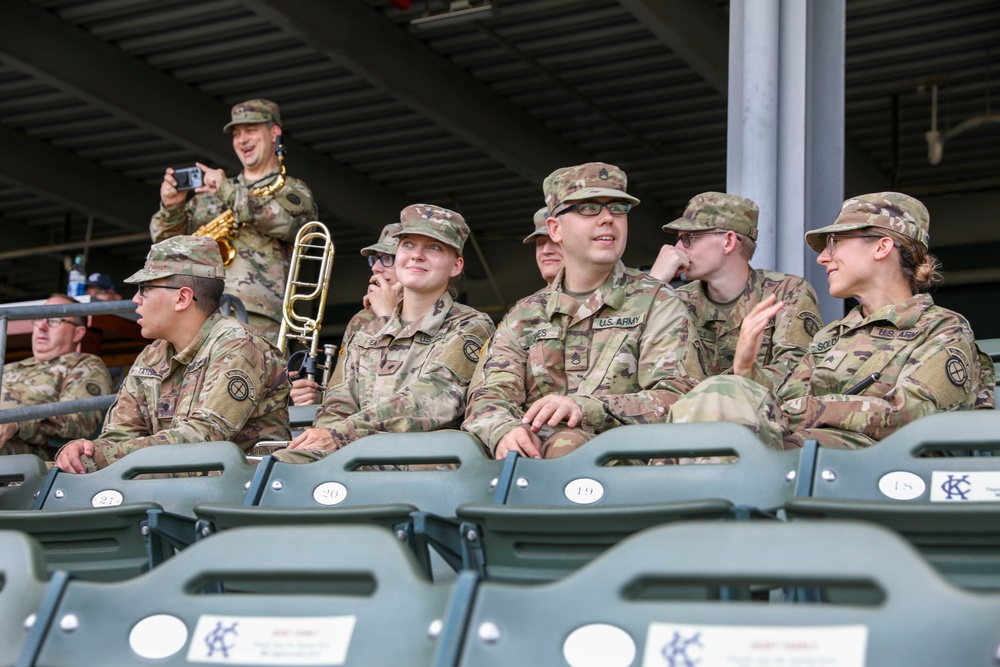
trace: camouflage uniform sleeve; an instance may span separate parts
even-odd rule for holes
[[[425,432],[454,426],[464,415],[467,388],[476,366],[479,351],[493,333],[493,325],[485,315],[476,313],[454,327],[446,337],[434,344],[418,375],[391,398],[368,405],[362,411],[356,401],[356,382],[354,392],[348,391],[352,386],[351,370],[345,370],[345,382],[326,395],[321,412],[316,418],[314,426],[329,429],[339,447],[371,434],[381,432]],[[478,341],[478,350],[472,350],[469,346],[472,341]]]
[[[748,378],[772,390],[778,388],[798,365],[806,354],[815,334],[823,327],[817,296],[811,285],[804,279],[799,278],[777,298],[786,304],[775,318],[775,325],[773,333],[770,359],[762,366],[756,363],[752,368]]]
[[[292,242],[299,229],[306,223],[317,218],[318,211],[311,192],[304,182],[288,177],[284,186],[273,195],[268,197],[256,197],[251,194],[251,189],[230,179],[225,180],[218,189],[218,196],[242,224],[251,225],[262,233],[285,242]]]
[[[705,378],[700,359],[700,342],[691,320],[687,306],[679,299],[671,296],[652,307],[640,344],[639,357],[636,361],[637,382],[642,390],[633,393],[615,394],[596,392],[587,396],[577,392],[572,397],[584,412],[583,425],[597,433],[617,425],[665,422],[671,405]]]
[[[92,437],[102,423],[103,412],[95,410],[37,420],[19,422],[18,437],[29,442],[36,442],[39,436],[47,437],[52,436],[72,439]],[[81,355],[79,359],[62,379],[58,401],[69,401],[111,394],[111,379],[107,369],[99,358],[93,355]]]
[[[152,216],[150,224],[150,233],[154,244],[172,237],[189,233],[189,228],[193,215],[193,198],[189,198],[184,204],[171,211],[167,210],[161,205],[158,211]]]
[[[105,431],[95,443],[95,460],[99,468],[103,467],[138,449],[154,445],[233,440],[256,409],[257,402],[269,388],[269,369],[263,353],[252,339],[236,338],[215,346],[206,364],[205,378],[199,398],[199,404],[186,419],[175,421],[174,427],[151,434],[141,432],[146,428],[140,404],[136,401],[135,392],[123,390],[109,413]]]
[[[981,373],[976,348],[969,331],[960,326],[953,325],[943,328],[901,360],[903,366],[896,383],[880,398],[869,394],[871,390],[861,395],[830,394],[819,396],[807,395],[785,400],[783,410],[789,418],[789,430],[793,432],[816,427],[834,428],[864,434],[877,442],[906,424],[929,414],[972,407]],[[949,369],[956,361],[962,368],[961,375]]]
[[[519,337],[513,329],[509,313],[501,322],[483,354],[476,372],[478,382],[469,389],[465,419],[461,428],[479,438],[492,453],[501,439],[510,431],[519,426],[524,415],[527,398],[526,372],[527,352],[519,343]]]

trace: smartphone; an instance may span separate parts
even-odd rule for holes
[[[203,174],[200,168],[194,167],[175,169],[173,175],[177,183],[177,190],[190,190],[203,186]]]

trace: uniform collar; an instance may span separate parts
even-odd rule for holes
[[[577,320],[591,316],[605,306],[616,309],[620,308],[624,304],[626,288],[628,277],[623,262],[618,261],[606,281],[579,304],[576,299],[566,294],[563,290],[563,282],[565,267],[560,270],[549,289],[551,294],[546,305],[546,316],[551,320],[556,313],[571,314]]]
[[[882,322],[890,324],[898,330],[905,330],[913,327],[925,311],[933,305],[932,297],[928,294],[917,294],[898,304],[890,304],[879,309],[867,317],[863,317],[860,305],[856,306],[841,320],[844,331],[854,329],[875,323]]]
[[[193,339],[187,347],[173,355],[173,360],[184,365],[188,365],[195,357],[199,351],[205,339],[218,322],[222,319],[222,315],[217,311],[210,315],[201,326]],[[172,350],[172,345],[167,344]]]
[[[394,312],[387,324],[381,331],[380,335],[390,335],[395,338],[406,337],[413,337],[419,332],[432,336],[436,335],[443,325],[455,301],[447,290],[428,312],[419,320],[404,327],[400,319],[402,304],[402,300],[398,303]]]

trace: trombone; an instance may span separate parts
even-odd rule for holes
[[[325,365],[317,365],[319,337],[328,291],[335,250],[328,228],[322,222],[312,221],[304,225],[298,232],[294,242],[289,274],[283,301],[283,313],[277,344],[283,354],[287,353],[288,340],[296,340],[307,346],[308,351],[302,350],[293,354],[289,361],[289,368],[295,356],[302,354],[307,355],[300,369],[305,371],[306,378],[314,382],[317,369],[323,370],[321,387],[326,387],[335,359],[335,345],[324,345]],[[313,283],[299,275],[304,262],[318,263],[319,268],[317,280]],[[316,301],[316,317],[310,317],[297,311],[296,304]]]

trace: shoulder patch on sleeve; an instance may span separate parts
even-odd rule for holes
[[[809,336],[814,337],[821,327],[820,325],[820,321],[817,315],[811,312],[806,311],[798,313],[797,317],[802,320],[803,326],[804,329]]]
[[[473,363],[477,363],[482,353],[483,343],[484,342],[477,337],[469,334],[464,334],[463,337],[464,340],[463,351],[467,359]]]
[[[290,188],[285,187],[278,191],[274,196],[275,201],[277,201],[282,208],[294,215],[299,214],[309,209],[310,203],[304,199],[304,197]]]
[[[954,385],[969,390],[971,381],[969,369],[970,365],[968,358],[960,349],[952,347],[947,348],[948,355],[945,364],[945,368],[946,374],[950,382]]]
[[[247,373],[241,370],[235,369],[226,372],[225,376],[227,379],[227,390],[230,396],[236,401],[255,400],[256,391],[253,381]]]
[[[93,381],[87,381],[85,385],[87,391],[90,395],[95,396],[99,396],[102,394],[102,390],[100,386],[97,382]]]

